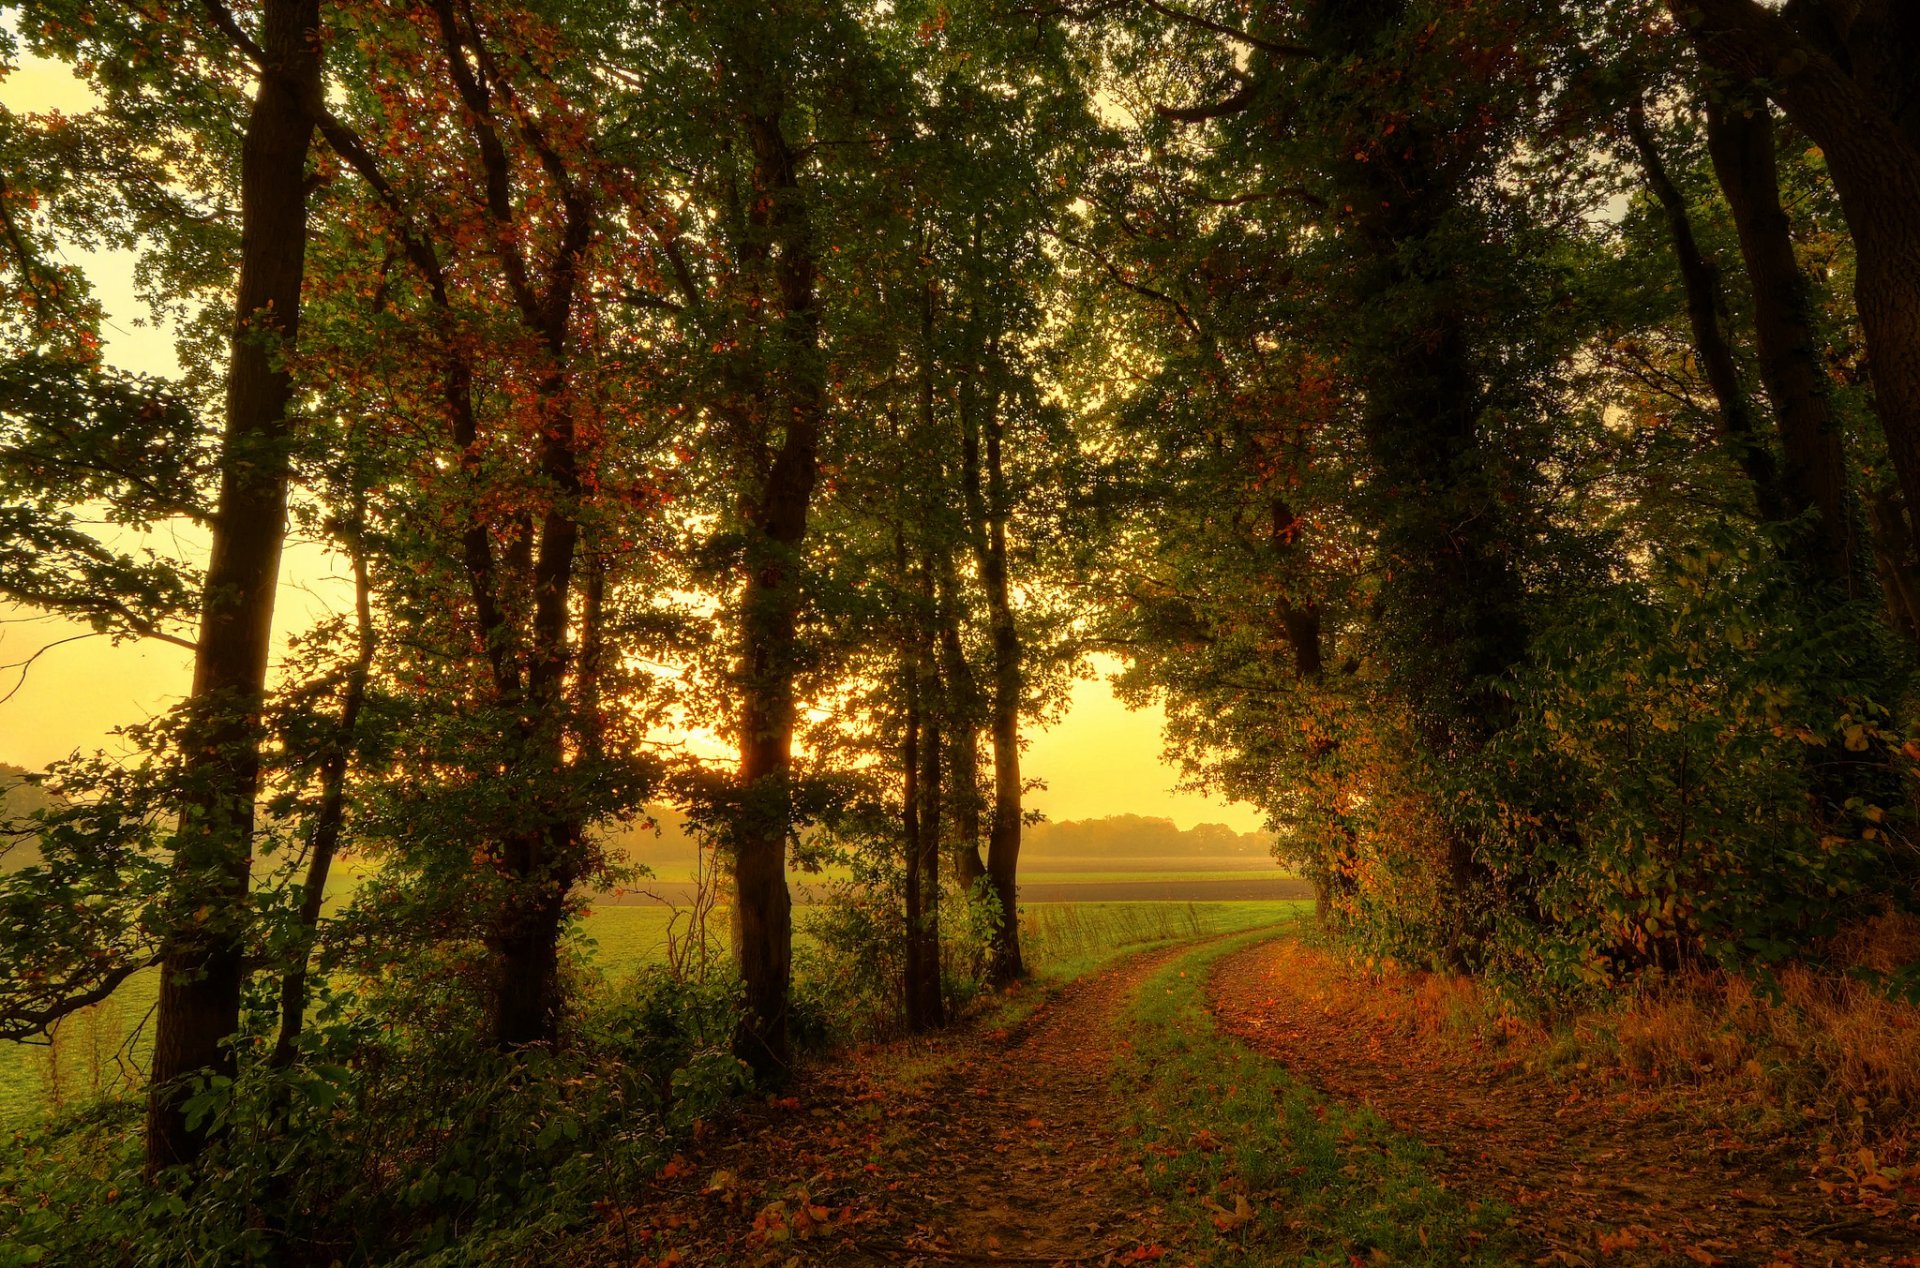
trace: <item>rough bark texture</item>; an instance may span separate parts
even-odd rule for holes
[[[226,1041],[237,1032],[244,976],[243,949],[259,765],[259,727],[288,495],[291,382],[281,359],[297,337],[307,229],[306,179],[313,124],[301,102],[319,83],[318,0],[266,0],[257,42],[267,60],[243,137],[241,184],[242,247],[221,459],[221,486],[206,578],[185,755],[190,800],[182,816],[175,859],[174,920],[163,952],[147,1118],[147,1164],[151,1170],[194,1160],[205,1146],[205,1131],[189,1126],[183,1110],[188,1077],[205,1070],[230,1075],[235,1065]]]
[[[1867,582],[1839,420],[1833,408],[1821,343],[1813,322],[1811,290],[1794,254],[1788,217],[1780,201],[1772,121],[1765,98],[1749,92],[1746,103],[1710,100],[1706,110],[1708,148],[1716,175],[1733,217],[1753,292],[1755,339],[1762,381],[1774,411],[1784,461],[1779,476],[1780,518],[1811,521],[1794,553],[1803,556],[1813,578],[1850,598],[1862,597]]]
[[[742,518],[748,528],[740,639],[741,722],[739,775],[743,807],[735,829],[736,960],[745,988],[745,1011],[735,1049],[763,1081],[779,1081],[789,1073],[788,996],[791,973],[791,898],[785,875],[786,846],[793,825],[790,784],[796,708],[794,689],[801,554],[817,472],[825,394],[820,377],[815,250],[795,153],[783,133],[779,92],[762,82],[753,93],[764,105],[743,120],[752,151],[755,195],[749,218],[756,243],[780,248],[772,260],[779,367],[773,374],[762,423],[779,431],[770,451],[755,443],[756,460],[765,455],[764,474],[743,497]]]
[[[1920,215],[1920,92],[1920,7],[1907,0],[1797,0],[1780,11],[1749,0],[1668,0],[1676,19],[1690,34],[1704,61],[1738,80],[1758,83],[1823,151],[1856,247],[1856,303],[1866,341],[1878,412],[1907,506],[1920,505]]]

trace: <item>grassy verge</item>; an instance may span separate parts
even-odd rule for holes
[[[1021,943],[1030,970],[1039,981],[1062,984],[1127,954],[1153,947],[1268,926],[1296,916],[1306,905],[1295,901],[1179,902],[1145,901],[1028,904],[1022,907]]]
[[[1147,982],[1126,1016],[1133,1042],[1117,1066],[1118,1099],[1130,1106],[1150,1182],[1175,1217],[1193,1229],[1192,1249],[1201,1261],[1217,1265],[1332,1264],[1495,1264],[1511,1262],[1502,1245],[1505,1208],[1446,1190],[1427,1172],[1428,1149],[1395,1133],[1372,1112],[1335,1103],[1290,1078],[1281,1067],[1218,1033],[1206,1008],[1205,985],[1213,963],[1263,936],[1251,935],[1205,946],[1172,962]]]
[[[1009,1028],[1020,1023],[1062,988],[1127,956],[1162,947],[1219,935],[1269,927],[1298,916],[1309,904],[1286,901],[1247,901],[1239,902],[1127,902],[1030,905],[1022,908],[1022,946],[1030,978],[987,1002],[974,1023],[984,1029]]]

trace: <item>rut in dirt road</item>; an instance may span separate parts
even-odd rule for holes
[[[1072,988],[999,1043],[1005,1046],[962,1063],[941,1091],[957,1109],[949,1132],[927,1143],[926,1169],[916,1180],[928,1201],[922,1244],[987,1256],[1062,1261],[1095,1260],[1139,1244],[1153,1208],[1131,1142],[1121,1134],[1112,1088],[1112,1056],[1117,1040],[1115,1020],[1151,972],[1191,946],[1139,955]]]
[[[1457,1191],[1508,1203],[1516,1232],[1536,1245],[1537,1262],[1579,1264],[1742,1264],[1802,1268],[1830,1264],[1908,1264],[1920,1253],[1920,1231],[1897,1220],[1870,1220],[1824,1199],[1792,1160],[1674,1118],[1646,1095],[1597,1096],[1510,1071],[1410,1033],[1397,1017],[1356,1007],[1352,994],[1326,989],[1344,966],[1293,937],[1281,936],[1228,956],[1217,965],[1209,989],[1210,1007],[1222,1029],[1330,1096],[1368,1105],[1395,1128],[1439,1151],[1433,1171]]]
[[[1160,1211],[1143,1178],[1136,1142],[1126,1134],[1112,1083],[1118,1019],[1148,975],[1201,943],[1187,943],[1134,956],[1062,989],[1009,1030],[964,1028],[811,1067],[785,1097],[773,1098],[694,1146],[630,1206],[616,1210],[595,1244],[578,1246],[568,1262],[677,1265],[901,1265],[991,1261],[1034,1264],[1119,1263],[1160,1239]]]

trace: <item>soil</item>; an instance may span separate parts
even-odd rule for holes
[[[702,1265],[1183,1264],[1182,1234],[1151,1196],[1114,1092],[1113,1054],[1127,1050],[1116,1024],[1146,977],[1192,944],[1139,954],[1045,998],[1017,1025],[999,1031],[964,1025],[930,1039],[876,1045],[804,1069],[790,1092],[696,1135],[693,1144],[626,1205],[609,1204],[602,1227],[566,1254],[569,1263],[695,1268]],[[1920,1225],[1909,1208],[1868,1210],[1821,1190],[1808,1172],[1809,1142],[1749,1140],[1646,1090],[1550,1079],[1498,1054],[1424,1035],[1331,956],[1284,933],[1219,960],[1209,983],[1209,1003],[1222,1029],[1334,1099],[1368,1106],[1399,1131],[1430,1146],[1435,1180],[1471,1199],[1502,1201],[1526,1263],[1583,1265],[1920,1265]]]
[[[1210,1006],[1223,1029],[1330,1096],[1369,1106],[1392,1126],[1437,1150],[1433,1171],[1453,1188],[1509,1204],[1516,1233],[1536,1247],[1535,1262],[1577,1264],[1920,1265],[1920,1229],[1907,1214],[1863,1211],[1822,1193],[1808,1174],[1806,1141],[1756,1142],[1707,1126],[1641,1089],[1608,1089],[1547,1079],[1468,1048],[1435,1041],[1352,990],[1328,989],[1347,970],[1327,954],[1286,935],[1230,955],[1217,964],[1210,986]]]
[[[791,1092],[705,1136],[629,1209],[609,1211],[606,1226],[576,1261],[655,1265],[925,1265],[988,1262],[1035,1264],[1133,1264],[1157,1259],[1158,1210],[1142,1178],[1137,1146],[1122,1133],[1112,1091],[1113,1022],[1146,975],[1191,945],[1140,954],[1059,991],[1011,1030],[959,1029],[933,1039],[865,1051],[805,1071]]]

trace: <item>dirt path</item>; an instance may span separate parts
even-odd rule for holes
[[[789,1097],[772,1101],[690,1151],[629,1208],[608,1211],[607,1225],[573,1261],[654,1265],[921,1264],[996,1262],[1039,1264],[1128,1264],[1155,1240],[1158,1212],[1144,1183],[1134,1143],[1121,1134],[1110,1086],[1114,1020],[1145,977],[1189,945],[1140,954],[1064,989],[1012,1030],[962,1031],[913,1045],[888,1045],[808,1070]]]
[[[1232,954],[1217,965],[1210,987],[1210,1003],[1222,1028],[1335,1098],[1369,1105],[1393,1126],[1439,1150],[1438,1174],[1456,1190],[1509,1203],[1518,1233],[1537,1245],[1538,1262],[1578,1264],[1701,1264],[1783,1265],[1920,1263],[1920,1230],[1897,1221],[1866,1219],[1823,1198],[1790,1156],[1758,1150],[1723,1132],[1706,1131],[1665,1114],[1646,1095],[1586,1096],[1520,1072],[1501,1072],[1492,1061],[1427,1041],[1385,1014],[1355,1006],[1352,993],[1326,989],[1330,975],[1341,972],[1328,958],[1289,936]]]

